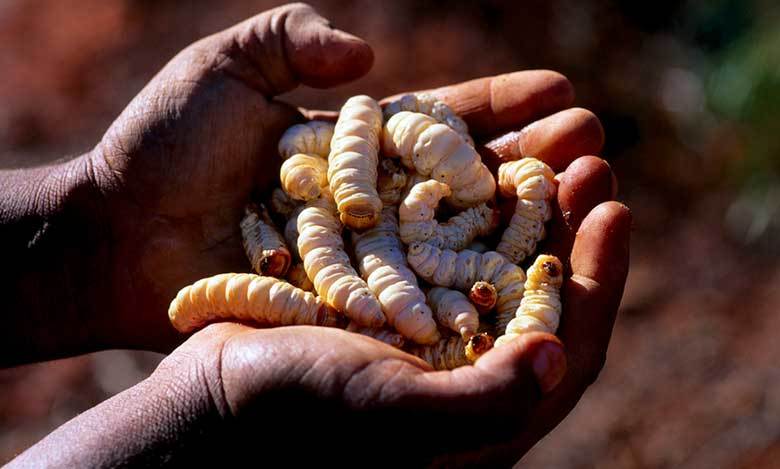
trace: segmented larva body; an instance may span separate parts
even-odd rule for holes
[[[340,316],[331,308],[311,293],[304,291],[276,278],[243,273],[226,273],[203,279],[180,290],[169,306],[168,314],[171,322],[178,331],[188,333],[204,326],[213,321],[232,319],[256,322],[266,326],[310,325],[337,327],[341,324]]]
[[[362,275],[371,290],[378,299],[389,324],[406,337],[418,343],[431,344],[437,342],[440,338],[432,312],[426,303],[426,296],[419,287],[414,273],[409,269],[401,243],[398,237],[398,227],[393,207],[386,207],[382,210],[379,224],[361,234],[353,233],[352,240],[355,254]]]
[[[280,156],[285,160],[280,170],[280,177],[283,189],[293,198],[307,201],[317,198],[328,183],[327,174],[328,164],[327,159],[330,149],[330,144],[334,130],[334,125],[330,123],[321,121],[311,121],[306,123],[292,126],[285,132],[279,142],[278,149]]]
[[[405,339],[403,335],[393,330],[386,328],[373,328],[361,326],[353,322],[350,322],[346,330],[355,333],[371,337],[375,339],[397,348],[402,348],[405,343]]]
[[[369,96],[356,96],[351,98],[343,105],[334,131],[329,158],[328,181],[339,211],[342,223],[355,230],[362,230],[374,226],[378,221],[382,205],[377,189],[379,139],[382,131],[382,116],[380,106]]]
[[[466,341],[460,336],[455,336],[441,339],[438,343],[431,345],[416,345],[408,349],[409,353],[418,357],[429,363],[435,370],[449,370],[474,363],[479,357],[493,347],[494,340],[488,335],[483,333],[479,333],[474,335]]]
[[[291,262],[291,255],[282,237],[277,231],[264,206],[251,203],[245,207],[245,214],[240,223],[244,250],[254,270],[259,274],[282,278],[287,271]]]
[[[268,202],[271,213],[280,218],[288,219],[293,211],[298,207],[302,206],[301,202],[292,198],[282,189],[277,187],[272,192]]]
[[[496,188],[495,180],[487,167],[483,164],[479,155],[459,134],[446,125],[440,124],[433,118],[424,114],[402,111],[392,116],[385,125],[382,144],[386,155],[391,157],[400,156],[403,165],[414,170],[421,175],[426,176],[448,185],[453,192],[446,200],[451,206],[462,209],[475,206],[492,198]]]
[[[461,366],[469,365],[470,363],[466,356],[465,351],[466,344],[461,336],[452,336],[454,337],[444,338],[435,344],[431,345],[418,345],[409,348],[408,352],[422,359],[428,363],[436,370],[451,370]]]
[[[551,218],[551,209],[550,200],[555,196],[557,189],[554,179],[555,175],[551,168],[543,162],[534,158],[527,157],[523,159],[502,164],[499,168],[499,188],[503,196],[517,195],[518,199],[516,205],[515,212],[498,245],[496,251],[505,255],[514,263],[519,263],[535,251],[537,243],[546,236],[544,223]]]
[[[480,314],[484,314],[492,310],[496,305],[498,298],[498,294],[495,287],[491,283],[483,281],[476,281],[469,291],[468,298],[475,306]]]
[[[334,124],[329,122],[314,120],[302,124],[292,125],[283,135],[278,145],[278,150],[281,156],[286,159],[296,154],[304,154],[315,155],[323,158],[327,158],[330,151],[331,142],[334,132]]]
[[[379,169],[379,173],[377,183],[377,190],[382,203],[386,206],[391,206],[398,205],[402,198],[408,179],[406,172],[394,159],[384,158],[380,160]]]
[[[287,281],[292,285],[303,290],[313,292],[314,290],[314,285],[308,277],[306,273],[302,262],[299,262],[292,265],[288,271],[286,277]]]
[[[280,178],[282,186],[286,192],[294,198],[306,201],[317,198],[328,183],[327,178],[327,172],[328,164],[326,160],[317,156],[301,154],[295,154],[284,161],[280,169]]]
[[[479,314],[474,306],[462,292],[441,287],[434,287],[427,294],[428,301],[436,319],[439,324],[459,334],[465,340],[467,340],[477,333],[479,326]]]
[[[562,310],[560,291],[563,279],[563,269],[561,261],[557,257],[550,255],[539,255],[528,271],[528,277],[525,283],[525,290],[522,300],[515,317],[506,325],[505,334],[499,337],[496,342],[496,346],[506,343],[515,337],[525,332],[538,331],[554,334],[558,327]]]
[[[386,121],[394,115],[403,111],[413,112],[425,114],[432,117],[437,121],[450,127],[462,137],[469,145],[474,146],[474,142],[468,131],[468,127],[464,120],[457,115],[447,104],[437,99],[433,95],[427,93],[407,94],[386,105],[383,112]]]
[[[458,252],[450,250],[442,250],[426,243],[413,243],[409,248],[407,258],[409,265],[421,278],[434,285],[455,288],[462,291],[468,291],[479,281],[491,283],[496,290],[497,298],[495,307],[499,322],[505,317],[507,322],[513,317],[522,299],[526,276],[522,269],[495,251],[489,251],[481,254],[473,251],[465,250]]]
[[[344,244],[341,234],[342,226],[336,215],[333,201],[326,191],[321,198],[308,203],[298,217],[298,249],[308,276],[312,281],[315,289],[325,302],[361,325],[373,327],[380,327],[386,322],[379,302],[366,283],[351,266],[349,257],[344,249]]]
[[[284,238],[292,253],[295,259],[301,259],[300,255],[298,251],[297,242],[299,235],[297,223],[298,217],[305,207],[305,206],[296,207],[290,214],[285,225],[283,234]]]
[[[499,220],[499,212],[489,207],[484,202],[476,207],[469,208],[452,217],[445,223],[439,223],[435,218],[435,211],[439,201],[451,193],[448,185],[434,180],[428,180],[415,185],[401,203],[399,207],[400,235],[403,242],[407,244],[418,241],[425,242],[443,249],[462,250],[477,236],[485,236],[489,234],[497,227]]]
[[[412,189],[418,184],[431,179],[429,177],[421,175],[411,170],[407,173],[407,180],[406,185],[403,189],[399,202],[407,198]]]

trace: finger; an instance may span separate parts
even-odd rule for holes
[[[532,156],[545,162],[557,172],[563,170],[576,158],[582,155],[597,154],[602,148],[604,141],[604,131],[599,119],[590,111],[580,108],[571,108],[536,121],[518,131],[510,132],[484,144],[483,159],[497,163],[516,160],[528,156]]]
[[[466,121],[473,135],[486,137],[524,125],[570,106],[574,99],[573,86],[564,76],[556,72],[545,70],[530,70],[517,72],[474,80],[433,90],[433,94],[445,102]]]
[[[298,3],[274,8],[204,40],[193,47],[200,52],[212,51],[216,69],[236,78],[268,97],[288,91],[301,84],[317,88],[326,88],[353,80],[367,73],[373,62],[373,51],[363,40],[345,32],[335,29],[309,5]]]
[[[389,401],[390,409],[408,410],[412,409],[426,421],[437,422],[440,434],[429,435],[427,444],[434,454],[457,455],[455,460],[442,460],[437,465],[447,466],[457,461],[468,461],[483,444],[509,440],[525,422],[534,422],[525,419],[542,396],[554,389],[566,372],[566,359],[564,350],[559,340],[550,334],[529,333],[487,353],[473,366],[462,367],[451,371],[406,373],[398,372],[385,381],[381,396],[393,396]],[[479,459],[485,461],[488,457],[494,465],[507,465],[518,459],[518,453],[510,450],[491,454],[479,451]]]
[[[556,177],[559,181],[556,202],[553,208],[553,219],[550,225],[550,233],[543,250],[557,256],[567,263],[574,241],[577,232],[583,219],[598,205],[614,198],[617,184],[615,176],[607,162],[595,156],[583,156],[573,161],[565,171]]]
[[[529,417],[529,421],[535,421],[537,425],[520,436],[514,444],[524,452],[558,424],[570,411],[590,384],[596,379],[603,366],[612,329],[628,272],[631,214],[628,208],[616,202],[605,202],[593,209],[582,222],[572,253],[572,267],[574,274],[568,281],[563,292],[563,312],[558,335],[566,345],[568,369],[567,374],[554,392],[537,407]]]
[[[566,360],[562,345],[556,337],[549,334],[532,333],[526,334],[503,346],[490,351],[478,360],[474,366],[461,367],[451,371],[416,373],[410,378],[399,374],[400,379],[387,383],[385,391],[396,394],[396,403],[404,407],[420,407],[430,412],[454,413],[462,416],[507,417],[524,413],[540,396],[553,390],[565,374]]]
[[[562,74],[547,70],[529,70],[482,78],[431,90],[424,90],[442,100],[467,122],[471,134],[476,137],[487,137],[520,127],[540,118],[569,107],[574,99],[573,86]],[[408,93],[401,93],[381,100],[383,104]]]
[[[562,321],[560,336],[569,345],[571,353],[579,355],[582,375],[585,383],[589,384],[595,379],[602,367],[617,310],[621,300],[629,266],[629,244],[631,225],[631,213],[627,207],[617,202],[605,202],[593,209],[583,221],[576,236],[571,256],[572,277],[566,285],[564,301],[566,317]]]

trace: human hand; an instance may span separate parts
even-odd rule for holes
[[[106,195],[113,242],[112,302],[103,309],[112,313],[103,326],[104,341],[112,346],[169,351],[183,340],[167,321],[167,305],[179,289],[197,279],[223,272],[247,270],[238,225],[251,192],[269,190],[278,179],[280,162],[276,147],[283,130],[303,119],[297,109],[273,98],[301,84],[320,88],[333,86],[363,76],[372,65],[373,53],[364,41],[333,28],[308,5],[294,4],[275,8],[189,46],[170,61],[124,110],[90,156],[100,191]]]
[[[214,324],[191,338],[158,371],[156,378],[169,386],[189,382],[181,396],[184,401],[207,402],[215,418],[201,418],[229,436],[210,449],[218,454],[245,457],[240,448],[248,447],[251,440],[264,442],[263,455],[271,461],[305,462],[383,465],[462,464],[511,465],[565,417],[601,370],[628,269],[628,242],[631,215],[620,203],[599,201],[612,196],[612,175],[605,163],[593,157],[578,158],[560,178],[558,227],[553,230],[548,248],[563,258],[570,258],[570,272],[561,295],[564,308],[558,339],[548,334],[525,334],[508,345],[487,352],[475,365],[433,373],[428,365],[411,356],[371,339],[333,329],[302,327],[256,330],[233,324]],[[187,376],[203,376],[194,384]]]
[[[570,275],[563,290],[564,311],[558,339],[548,334],[529,333],[483,355],[475,364],[450,371],[432,371],[426,362],[372,339],[337,329],[301,326],[262,330],[231,323],[213,324],[196,334],[166,358],[149,379],[67,423],[14,462],[24,466],[53,460],[62,465],[179,465],[212,462],[222,465],[257,463],[381,466],[458,465],[510,466],[564,417],[600,372],[627,272],[630,213],[614,201],[601,203],[592,209],[588,207],[609,193],[610,174],[597,159],[583,158],[572,164],[561,179],[562,194],[571,193],[566,187],[578,188],[577,199],[559,198],[559,203],[571,211],[568,228],[553,231],[557,246],[564,246],[573,240]]]
[[[592,181],[611,178],[603,164],[586,169],[593,160],[583,159],[561,179],[564,188],[574,183],[591,202],[572,201],[569,223],[578,227],[571,256],[571,274],[563,291],[564,310],[559,335],[565,345],[549,334],[529,333],[482,356],[475,365],[437,373],[419,359],[372,339],[335,329],[308,327],[292,327],[258,330],[235,324],[213,324],[195,335],[166,359],[150,380],[163,389],[176,389],[176,407],[206,409],[193,423],[194,431],[217,436],[209,444],[207,452],[219,462],[243,461],[257,454],[257,444],[262,445],[262,462],[389,466],[448,465],[511,465],[564,418],[601,370],[628,268],[629,211],[615,202],[602,203],[592,210],[585,209],[605,189]],[[198,460],[205,456],[194,443],[171,457]],[[560,247],[572,239],[568,230],[558,230]]]
[[[169,351],[182,340],[168,322],[165,310],[178,289],[197,279],[219,273],[247,269],[237,225],[251,192],[266,192],[275,184],[280,163],[275,146],[283,130],[303,118],[297,110],[273,97],[300,85],[327,87],[357,78],[369,70],[373,57],[370,47],[358,38],[333,29],[307,5],[296,4],[276,8],[193,44],[174,58],[128,106],[89,155],[94,178],[107,200],[113,254],[109,301],[102,310],[114,312],[101,323],[103,342],[115,347],[130,347]],[[521,152],[545,159],[558,171],[564,169],[574,156],[598,152],[604,137],[597,118],[583,109],[566,109],[574,98],[571,86],[563,76],[549,71],[528,71],[477,80],[433,91],[467,119],[473,134],[484,141],[529,124],[522,132],[512,132],[488,144],[482,153],[489,162],[492,156],[515,158]]]

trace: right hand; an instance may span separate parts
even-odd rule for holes
[[[377,341],[336,329],[309,327],[288,327],[260,330],[237,324],[214,324],[200,331],[168,357],[149,380],[162,390],[176,390],[174,408],[209,410],[194,419],[199,432],[219,436],[208,451],[216,457],[255,458],[268,462],[362,465],[484,464],[511,465],[564,418],[601,370],[627,272],[630,213],[617,203],[607,201],[590,211],[582,222],[571,256],[572,276],[567,280],[563,293],[564,314],[559,339],[549,334],[529,333],[482,356],[476,364],[451,371],[434,371],[419,359]],[[198,456],[198,446],[185,449]]]

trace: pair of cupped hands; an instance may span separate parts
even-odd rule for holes
[[[260,465],[274,461],[375,465],[458,464],[512,464],[565,417],[600,373],[627,275],[631,216],[627,207],[613,201],[618,185],[609,165],[597,156],[605,139],[598,119],[589,111],[573,107],[573,86],[559,73],[537,70],[510,73],[429,90],[465,119],[486,163],[534,155],[559,172],[557,201],[543,250],[560,256],[568,270],[562,291],[563,313],[558,336],[532,332],[483,356],[475,365],[437,373],[419,359],[377,341],[340,330],[310,327],[259,329],[232,323],[213,324],[183,342],[167,322],[166,307],[180,288],[202,277],[224,272],[247,271],[238,228],[243,206],[251,197],[278,184],[277,139],[290,125],[328,113],[299,109],[274,98],[300,85],[326,89],[361,77],[372,67],[373,51],[363,40],[334,28],[308,5],[298,4],[275,8],[187,47],[165,66],[128,106],[86,158],[90,174],[103,196],[113,241],[114,285],[106,295],[105,342],[114,346],[169,351],[178,345],[145,382],[100,405],[127,414],[127,398],[146,404],[126,433],[141,449],[123,460],[167,461],[248,460]]]

